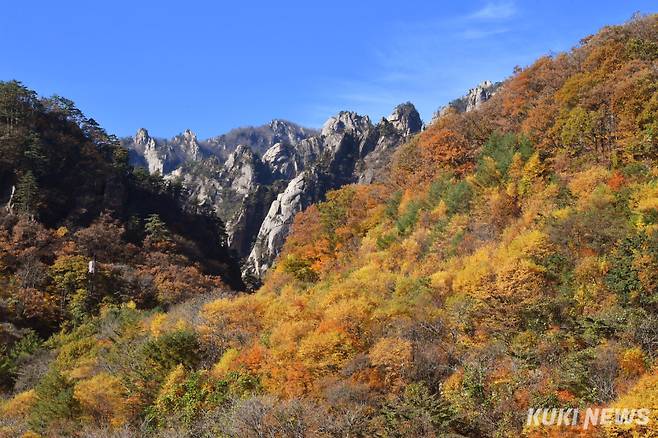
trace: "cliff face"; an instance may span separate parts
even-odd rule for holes
[[[318,151],[308,146],[297,148],[298,143],[317,132],[283,120],[274,120],[265,126],[238,128],[219,136],[199,141],[189,129],[171,139],[151,137],[146,129],[140,129],[134,137],[123,139],[121,144],[129,150],[131,165],[147,168],[151,174],[158,173],[169,181],[182,183],[189,203],[203,209],[212,211],[222,219],[226,226],[229,245],[239,257],[246,257],[250,251],[251,235],[255,236],[269,205],[276,196],[272,191],[281,186],[281,181],[287,181],[299,173],[308,162],[313,161]]]
[[[407,103],[397,107],[391,115],[374,126],[368,116],[361,116],[353,112],[342,112],[327,121],[319,135],[306,141],[322,144],[322,152],[316,162],[291,180],[283,192],[272,203],[266,217],[263,221],[252,249],[243,269],[243,278],[248,279],[261,278],[277,257],[290,230],[295,214],[312,204],[323,199],[327,192],[350,183],[370,183],[381,178],[394,150],[411,135],[420,132],[422,124],[419,114],[411,104]]]
[[[413,104],[406,103],[396,107],[390,116],[375,124],[367,117],[351,112],[341,112],[327,121],[320,132],[300,127],[290,122],[275,120],[261,127],[241,128],[220,136],[201,141],[189,130],[169,140],[151,137],[146,129],[140,129],[133,138],[123,139],[123,145],[129,149],[132,164],[146,168],[151,173],[159,173],[168,181],[182,183],[189,204],[212,211],[225,222],[229,246],[239,258],[244,259],[243,275],[255,284],[273,263],[284,242],[295,214],[313,203],[323,199],[327,191],[352,183],[369,183],[381,181],[393,153],[406,139],[422,130],[423,124]]]

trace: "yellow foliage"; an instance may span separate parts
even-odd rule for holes
[[[556,219],[561,220],[563,220],[567,218],[572,214],[573,210],[573,209],[569,207],[565,207],[563,208],[551,211],[551,216]]]
[[[270,353],[273,362],[284,363],[297,360],[297,351],[301,340],[310,332],[314,330],[315,322],[301,319],[297,320],[284,321],[273,328],[269,338],[270,348]]]
[[[630,207],[639,214],[653,214],[658,213],[658,184],[652,184],[641,186],[634,194],[632,198]],[[652,232],[656,231],[658,228],[654,223],[652,226],[648,227]],[[637,219],[642,221],[642,215]]]
[[[174,330],[176,331],[180,331],[187,330],[191,329],[190,324],[189,322],[181,318],[179,318],[174,325]]]
[[[635,347],[622,352],[619,359],[619,364],[622,372],[628,376],[638,376],[645,372],[646,368],[645,361],[645,353],[639,348]]]
[[[343,300],[330,307],[325,311],[323,320],[334,326],[342,328],[345,332],[349,334],[355,344],[358,343],[367,342],[368,334],[372,312],[375,305],[365,297]]]
[[[230,348],[226,350],[220,359],[213,367],[211,372],[213,377],[220,379],[224,377],[232,368],[232,366],[235,360],[239,355],[238,349]]]
[[[91,377],[94,373],[97,366],[98,360],[96,357],[83,357],[78,359],[75,367],[68,371],[68,376],[73,379],[85,379]]]
[[[638,409],[643,408],[650,409],[649,422],[647,425],[640,425],[633,423],[618,425],[613,425],[606,429],[606,435],[611,438],[630,437],[658,437],[658,370],[655,369],[641,377],[632,389],[618,399],[612,406],[613,408],[628,409]]]
[[[550,253],[550,246],[548,240],[548,236],[543,232],[537,229],[533,229],[517,235],[508,245],[503,247],[497,252],[496,257],[498,261],[510,260],[514,261],[523,258],[540,258]]]
[[[606,303],[602,298],[606,289],[603,283],[605,276],[606,268],[605,261],[595,256],[582,257],[574,270],[575,278],[578,284],[578,288],[575,295],[575,298],[582,312],[595,313],[601,309]]]
[[[0,416],[20,418],[24,418],[27,416],[37,400],[37,396],[35,390],[31,390],[19,393],[0,406]]]
[[[154,403],[155,408],[160,412],[170,412],[170,407],[172,400],[180,399],[184,394],[185,389],[182,384],[187,379],[187,373],[183,365],[179,364],[169,373],[161,387],[157,397]]]
[[[149,327],[150,332],[153,337],[158,337],[164,333],[164,325],[167,319],[167,315],[163,313],[158,313],[152,317]]]
[[[308,314],[309,310],[308,299],[308,294],[302,293],[294,288],[290,283],[281,289],[279,295],[259,293],[259,298],[268,303],[264,308],[262,323],[264,327],[271,327],[288,320],[305,319],[313,317]]]
[[[463,396],[462,386],[464,378],[464,374],[463,369],[459,369],[454,372],[443,382],[442,389],[443,396],[455,407],[462,407]]]
[[[221,349],[236,348],[250,343],[252,337],[258,333],[262,326],[263,307],[257,297],[253,295],[242,295],[235,298],[229,299],[223,298],[212,302],[205,305],[201,313],[204,322],[198,329],[204,341],[215,345]]]
[[[469,256],[464,259],[464,265],[461,270],[455,273],[453,283],[453,287],[455,291],[477,295],[484,290],[486,285],[490,283],[492,273],[493,273],[491,264],[492,250],[492,246],[484,246],[476,251],[473,255]]]
[[[522,175],[519,184],[519,190],[520,194],[524,194],[528,192],[534,183],[537,182],[545,171],[545,168],[539,157],[539,152],[535,152],[527,161],[523,167]]]
[[[384,371],[385,381],[388,385],[396,387],[402,384],[403,378],[408,370],[412,366],[413,354],[413,347],[411,342],[405,339],[397,338],[381,338],[371,349],[369,353],[370,360],[373,365],[380,368]]]
[[[593,166],[584,171],[577,173],[573,176],[568,184],[568,187],[572,195],[574,195],[578,200],[578,206],[581,208],[588,205],[592,196],[597,188],[607,187],[606,183],[610,179],[611,175],[609,170],[599,166]]]
[[[442,292],[446,292],[450,290],[452,286],[453,274],[449,271],[443,270],[433,273],[430,277],[430,283],[433,288],[438,290]]]
[[[354,349],[351,341],[344,331],[337,329],[328,328],[324,329],[318,328],[301,341],[298,352],[299,357],[305,366],[309,368],[317,376],[322,375],[328,372],[339,370],[354,353]]]
[[[654,291],[658,286],[658,260],[649,254],[643,254],[636,256],[633,262],[633,267],[637,272],[638,278],[646,291]]]
[[[444,200],[442,198],[437,205],[432,211],[431,214],[431,219],[435,222],[447,218],[447,206]]]
[[[125,398],[125,390],[119,378],[105,373],[100,373],[90,379],[79,382],[74,389],[74,396],[80,404],[83,414],[87,421],[96,424],[109,424],[113,426],[119,426],[124,424],[127,420],[127,416]]]
[[[497,295],[511,297],[515,300],[521,301],[527,304],[540,299],[542,295],[544,283],[542,274],[545,270],[544,268],[527,259],[512,261],[507,261],[503,264],[497,267],[496,288],[495,290]]]

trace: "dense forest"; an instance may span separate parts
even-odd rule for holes
[[[0,85],[0,187],[17,188],[0,217],[0,383],[7,398],[0,405],[0,437],[216,437],[296,437],[569,436],[648,437],[658,435],[658,15],[637,16],[624,25],[606,27],[568,52],[544,57],[525,68],[517,68],[491,99],[469,113],[448,112],[397,151],[388,185],[351,185],[330,193],[326,200],[299,213],[282,253],[258,292],[236,294],[235,268],[220,241],[210,246],[202,230],[215,229],[221,241],[221,222],[209,227],[207,216],[175,207],[178,188],[128,168],[124,151],[92,120],[87,120],[65,98],[40,99],[16,82]],[[649,425],[628,424],[578,429],[525,426],[528,408],[592,406],[653,408]],[[95,274],[88,273],[88,261],[98,260]]]

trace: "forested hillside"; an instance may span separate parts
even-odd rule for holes
[[[141,172],[134,173],[127,163],[128,153],[93,120],[87,118],[69,101],[61,97],[41,98],[17,82],[1,82],[0,87],[0,183],[2,206],[0,213],[0,388],[3,393],[35,384],[41,377],[41,367],[47,367],[52,356],[42,344],[51,334],[73,329],[108,306],[128,306],[139,309],[166,308],[196,295],[226,292],[241,287],[239,267],[229,254],[221,221],[201,212],[183,210],[178,199],[180,188]]]
[[[607,436],[657,436],[658,430],[658,130],[658,15],[636,17],[624,25],[608,27],[585,39],[572,51],[542,58],[526,68],[519,68],[480,107],[467,113],[447,112],[396,152],[389,185],[351,185],[330,193],[325,201],[300,212],[276,265],[267,273],[263,288],[249,295],[210,297],[211,285],[180,279],[180,295],[144,305],[132,283],[115,289],[109,264],[94,286],[108,285],[103,299],[92,301],[94,308],[79,310],[89,295],[74,293],[58,307],[64,291],[82,291],[87,278],[73,268],[88,250],[89,227],[76,232],[38,226],[29,217],[37,213],[48,224],[58,224],[65,206],[79,205],[58,192],[37,191],[42,202],[63,197],[50,207],[34,211],[27,172],[12,171],[3,150],[2,179],[19,181],[14,214],[4,216],[2,243],[2,280],[6,303],[26,290],[51,298],[57,305],[34,308],[38,318],[50,311],[67,321],[60,331],[45,341],[45,330],[27,331],[4,351],[0,368],[9,397],[0,407],[0,436],[69,436],[258,437]],[[608,406],[653,408],[650,424],[571,429],[525,427],[528,408]],[[146,239],[119,248],[138,272],[163,267],[149,257],[178,258],[181,243],[154,219],[145,227]],[[91,221],[91,227],[120,227],[107,215]],[[15,122],[4,114],[5,132],[11,134]],[[27,245],[28,232],[45,235]],[[115,290],[125,290],[129,298],[112,297]],[[105,159],[118,170],[121,160]],[[22,152],[23,159],[30,163],[34,154]],[[153,309],[157,302],[176,305]],[[49,258],[38,259],[45,247]]]

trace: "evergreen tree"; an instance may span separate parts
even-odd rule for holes
[[[145,228],[148,237],[156,241],[164,241],[169,240],[170,236],[169,230],[158,214],[152,214],[146,219]]]
[[[74,384],[55,367],[46,374],[36,387],[37,401],[31,413],[30,422],[31,427],[39,431],[47,431],[52,422],[59,420],[69,420],[75,418],[79,410],[79,406],[74,396]]]
[[[15,202],[16,209],[21,213],[28,215],[33,218],[37,211],[39,200],[39,187],[36,179],[31,171],[27,171],[20,177],[16,187]]]

